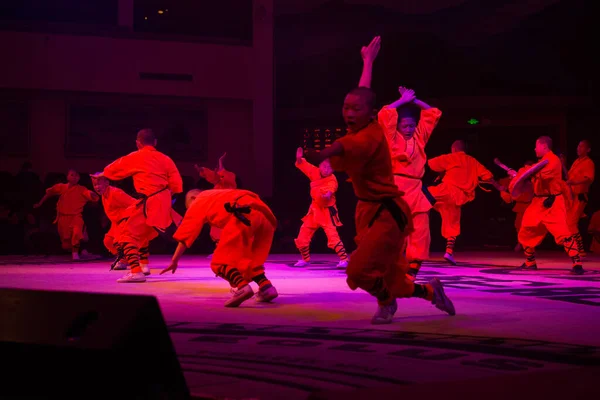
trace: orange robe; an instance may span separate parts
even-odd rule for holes
[[[68,183],[59,183],[47,189],[45,194],[52,195],[60,195],[57,205],[57,216],[54,222],[57,224],[58,231],[61,241],[62,249],[69,250],[77,248],[84,237],[85,226],[82,216],[83,209],[86,203],[90,201],[98,201],[92,196],[92,192],[83,186],[78,184],[70,186]]]
[[[174,235],[174,239],[189,248],[197,238],[205,224],[209,224],[222,230],[221,236],[211,260],[211,268],[216,275],[227,278],[229,268],[235,268],[242,274],[244,281],[236,286],[241,287],[248,283],[255,277],[264,273],[264,265],[270,251],[277,221],[271,210],[256,194],[249,191],[236,189],[223,189],[202,191],[188,209],[181,224]],[[247,219],[249,226],[225,208],[227,204],[240,208],[249,207],[249,213],[241,213],[242,217]]]
[[[330,158],[332,167],[336,170],[346,172],[351,179],[354,191],[358,199],[355,215],[357,248],[351,257],[346,271],[348,285],[353,290],[360,288],[377,297],[381,305],[389,304],[395,298],[412,296],[414,285],[405,275],[408,268],[407,263],[403,256],[405,239],[413,229],[410,207],[402,198],[394,181],[389,147],[382,129],[377,122],[374,121],[357,133],[349,133],[336,141],[343,146],[344,154]],[[397,206],[405,221],[403,228],[394,218],[388,206],[384,206],[383,201],[391,202]],[[389,292],[390,298],[381,296],[385,291]]]
[[[566,185],[562,178],[562,165],[560,159],[550,150],[540,161],[545,160],[549,162],[542,170],[532,177],[533,190],[535,196],[525,212],[519,234],[519,241],[524,248],[536,248],[542,241],[548,231],[552,234],[557,244],[562,245],[566,239],[573,236],[566,221],[567,209],[570,199]],[[544,202],[548,199],[547,195],[556,195],[555,200],[550,208],[544,207]]]
[[[295,241],[296,245],[299,249],[308,248],[312,238],[317,229],[322,228],[326,234],[328,241],[328,247],[335,250],[342,244],[338,234],[336,227],[342,225],[338,215],[338,210],[336,206],[336,199],[335,194],[338,188],[338,183],[336,178],[333,174],[327,177],[322,177],[318,167],[315,166],[304,160],[300,163],[295,163],[296,167],[302,171],[310,180],[311,194],[312,202],[307,213],[302,220],[303,224],[300,230],[298,237]],[[331,199],[327,199],[322,196],[328,192],[332,193]]]
[[[442,113],[438,108],[422,109],[419,123],[412,139],[406,140],[397,130],[398,115],[396,109],[385,107],[378,114],[379,123],[383,129],[389,145],[392,158],[392,165],[395,183],[410,207],[413,218],[414,232],[409,235],[406,250],[408,260],[425,260],[429,258],[430,236],[428,211],[432,208],[431,204],[422,191],[422,178],[425,172],[425,166],[427,159],[425,148],[431,136],[441,117]]]
[[[200,168],[200,176],[207,180],[210,183],[214,185],[213,189],[237,189],[236,176],[233,172],[228,171],[224,169],[219,171],[214,171],[207,168]],[[214,242],[218,242],[220,239],[221,230],[211,225],[210,234],[211,238]]]
[[[460,235],[460,228],[461,206],[475,199],[475,189],[478,187],[481,180],[487,181],[493,178],[493,174],[474,158],[463,152],[455,152],[430,159],[428,163],[431,169],[436,172],[444,173],[444,177],[439,185],[430,187],[429,191],[436,200],[434,208],[441,213],[442,221],[442,236],[445,238],[455,237]]]
[[[573,206],[568,208],[567,213],[568,224],[572,234],[575,234],[579,232],[578,225],[579,220],[582,216],[588,200],[588,195],[591,183],[572,185],[570,186],[573,196]],[[574,181],[581,181],[587,178],[593,182],[595,175],[595,166],[593,161],[587,156],[576,160],[568,172],[568,179]]]
[[[501,192],[501,198],[508,204],[515,202],[512,211],[516,214],[514,226],[518,234],[520,229],[525,211],[531,202],[533,198],[533,192],[524,192],[519,197],[513,198],[508,191],[504,191],[506,192]],[[499,181],[499,184],[507,188],[508,188],[512,180],[510,176]],[[518,170],[518,175],[523,174],[521,173],[528,168],[525,167]]]
[[[592,216],[590,222],[588,226],[588,232],[593,235],[592,243],[590,249],[592,253],[600,254],[600,211],[596,211]]]
[[[124,226],[122,232],[121,241],[132,244],[138,248],[142,244],[151,240],[157,236],[156,230],[165,231],[174,221],[174,217],[180,217],[172,211],[171,195],[183,192],[182,179],[176,166],[172,159],[150,146],[146,146],[141,149],[119,159],[107,166],[104,170],[104,177],[113,180],[119,180],[133,176],[134,186],[137,192],[145,196],[145,200],[141,200],[136,204]]]
[[[137,201],[122,190],[113,186],[109,186],[101,197],[105,212],[112,225],[104,238],[104,246],[114,255],[118,254],[115,244],[119,242],[122,228],[131,211],[135,209],[133,206]]]

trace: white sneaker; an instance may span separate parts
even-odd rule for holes
[[[136,273],[128,272],[127,274],[117,280],[118,283],[141,283],[146,281],[146,278],[144,274],[140,272]]]
[[[214,253],[209,255],[208,254],[207,259],[211,260],[213,256]]]
[[[128,263],[127,263],[123,261],[119,261],[115,266],[113,269],[114,270],[125,270],[130,269]]]
[[[337,268],[346,268],[348,265],[348,261],[346,260],[340,260],[338,264],[337,263]]]
[[[394,315],[396,312],[398,307],[397,304],[397,300],[394,300],[392,303],[386,306],[379,306],[375,314],[372,319],[371,323],[375,325],[384,324],[391,324],[393,320]]]
[[[305,261],[303,260],[299,260],[298,262],[294,264],[294,267],[305,267],[310,265],[310,262]]]
[[[454,255],[452,255],[448,253],[444,253],[446,254],[442,257],[451,264],[453,265],[457,265],[457,264],[453,256]]]
[[[140,264],[141,270],[142,268],[142,273],[146,276],[150,275],[151,274],[150,269],[148,264]]]
[[[85,257],[86,257],[91,255],[88,251],[84,249],[85,250],[81,250],[81,255]]]
[[[270,286],[269,288],[264,290],[260,290],[256,293],[255,298],[256,302],[270,302],[276,298],[278,297],[278,293],[275,287],[274,286]]]
[[[79,261],[80,259],[80,257],[78,253],[72,253],[72,260],[75,261]]]
[[[254,293],[250,285],[247,284],[242,287],[237,289],[232,288],[230,291],[232,294],[231,298],[224,303],[225,307],[237,307],[247,300],[251,298],[254,294]]]

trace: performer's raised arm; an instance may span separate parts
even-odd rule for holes
[[[369,45],[362,47],[361,51],[361,55],[363,60],[363,68],[359,82],[359,87],[365,87],[370,88],[372,79],[372,70],[374,62],[377,56],[380,49],[381,43],[381,39],[378,35],[377,37],[373,38]]]

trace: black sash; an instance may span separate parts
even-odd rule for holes
[[[329,206],[328,209],[330,214],[331,220],[334,226],[336,226],[338,222],[340,222],[338,215],[338,212],[335,206]]]
[[[248,226],[251,226],[251,224],[244,214],[248,214],[251,212],[251,208],[248,206],[243,206],[239,207],[234,203],[233,205],[229,203],[229,202],[224,204],[224,207],[226,211],[230,213],[244,224]]]
[[[425,196],[432,206],[435,205],[435,204],[437,201],[433,195],[432,195],[428,189],[428,186],[423,185],[422,187],[422,191]],[[433,186],[437,186],[435,185],[430,185]]]
[[[368,200],[359,198],[360,201],[375,203],[379,203],[380,206],[371,220],[368,225],[369,229],[373,225],[384,209],[388,210],[402,232],[406,229],[408,221],[407,217],[403,211],[394,200],[394,198],[387,198],[380,200]]]
[[[534,195],[534,197],[546,198],[545,199],[543,202],[543,206],[546,208],[551,208],[553,205],[556,199],[556,197],[562,195],[560,194],[546,194],[542,195]]]
[[[156,227],[153,228],[158,232],[158,234],[166,240],[170,242],[176,242],[173,237],[178,227],[173,220],[168,227],[163,230]],[[139,204],[143,205],[143,209],[144,215],[147,219],[147,200],[152,197],[168,189],[168,187],[164,187],[158,191],[149,195],[145,195],[143,194],[137,193],[135,197],[141,200]]]

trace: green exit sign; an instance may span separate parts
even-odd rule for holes
[[[472,118],[468,120],[467,123],[471,125],[475,125],[479,124],[479,120],[475,119],[476,118]]]

